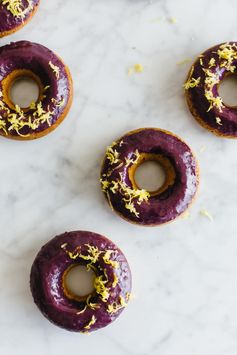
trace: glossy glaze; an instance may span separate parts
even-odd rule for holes
[[[131,292],[131,275],[128,263],[122,252],[108,239],[96,233],[80,231],[66,233],[57,236],[42,247],[35,260],[32,266],[30,280],[31,289],[34,301],[46,318],[55,324],[70,331],[86,332],[85,327],[95,315],[96,319],[96,323],[87,331],[93,331],[106,326],[118,317],[122,310],[110,315],[107,310],[109,304],[119,303],[122,296],[125,300],[127,294]],[[83,309],[85,305],[84,301],[79,302],[78,300],[68,298],[64,292],[63,283],[63,275],[66,270],[76,264],[87,265],[89,262],[79,257],[72,259],[67,252],[69,251],[75,254],[80,248],[80,252],[86,255],[87,251],[87,244],[97,247],[102,253],[95,265],[99,276],[105,271],[108,277],[108,285],[113,283],[115,272],[118,279],[116,287],[111,287],[108,302],[102,302],[100,295],[96,294],[93,298],[93,303],[99,304],[99,308],[95,310],[87,307],[85,311],[80,314],[76,314]],[[103,262],[103,252],[109,250],[114,250],[111,259],[118,262],[119,267],[115,269],[110,265]]]
[[[228,106],[223,103],[222,107],[220,108],[216,106],[210,108],[210,101],[205,97],[208,87],[206,83],[208,76],[205,70],[208,70],[216,76],[216,82],[211,89],[211,92],[214,98],[219,98],[218,88],[221,81],[228,75],[236,73],[237,59],[237,42],[221,43],[213,47],[201,54],[191,68],[191,77],[196,79],[200,77],[200,82],[196,87],[186,90],[186,94],[189,107],[192,113],[199,123],[217,135],[228,137],[237,137],[237,107],[232,107]],[[226,45],[230,45],[235,54],[230,61],[231,67],[233,65],[232,72],[224,65],[225,59],[218,55],[218,51],[223,49]],[[214,60],[215,62],[214,66],[210,66],[210,60]]]
[[[12,123],[7,120],[11,114],[16,114],[16,110],[8,105],[0,108],[0,116],[3,118],[6,125],[5,128],[7,135],[14,138],[19,136],[24,137],[37,135],[54,126],[63,114],[67,107],[72,95],[71,80],[69,72],[60,58],[50,50],[42,45],[26,41],[20,41],[4,46],[0,48],[0,93],[4,95],[3,81],[12,73],[21,70],[27,70],[31,72],[39,78],[42,86],[44,88],[48,87],[43,94],[44,96],[40,101],[45,112],[51,112],[50,119],[43,122],[35,129],[26,125],[17,132],[16,130],[10,128]],[[28,122],[29,118],[34,122],[34,114],[35,110],[29,109],[24,114],[23,122]],[[56,75],[49,63],[51,63],[58,68],[60,74]],[[1,135],[6,135],[4,130],[0,130]],[[0,100],[5,104],[3,95]]]
[[[135,189],[134,185],[129,176],[129,170],[133,164],[126,165],[127,159],[131,159],[137,150],[141,154],[158,154],[168,158],[175,171],[175,181],[162,192],[149,197],[148,201],[144,201],[140,203],[138,199],[133,200],[135,208],[139,215],[136,215],[126,208],[126,204],[124,200],[124,195],[119,189],[114,191],[109,188],[104,190],[105,196],[113,209],[128,221],[142,225],[160,225],[172,221],[186,210],[192,201],[196,193],[198,185],[198,170],[197,163],[190,148],[176,136],[168,132],[157,129],[150,128],[146,128],[128,133],[113,145],[113,150],[117,151],[119,155],[119,163],[113,165],[107,155],[102,166],[101,177],[101,182],[108,181],[108,187],[113,182],[121,181],[127,185],[129,189]]]
[[[24,17],[19,17],[15,16],[7,9],[8,5],[8,4],[3,5],[1,0],[0,3],[0,35],[3,34],[13,32],[19,27],[20,27],[26,22],[27,22],[32,15],[36,10],[39,4],[40,0],[31,0],[31,5],[32,5],[26,13]],[[27,0],[22,0],[21,3],[21,9],[24,10],[28,8],[29,6],[29,2],[28,4]]]

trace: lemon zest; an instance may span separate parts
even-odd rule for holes
[[[115,150],[117,149],[113,149],[113,145],[112,145],[108,147],[107,146],[106,156],[108,160],[109,160],[111,164],[115,164],[119,162],[119,153]],[[114,142],[113,144],[115,144]]]
[[[110,296],[109,289],[109,288],[105,286],[109,279],[103,280],[103,275],[99,275],[101,276],[97,276],[94,281],[94,287],[97,294],[100,295],[101,299],[103,302],[107,302]]]
[[[77,312],[76,314],[79,315],[84,313],[85,312],[87,308],[87,303],[82,310]]]
[[[205,217],[206,217],[212,222],[213,221],[213,217],[212,216],[207,210],[204,209],[200,211],[200,214]]]
[[[125,208],[127,209],[138,218],[139,217],[139,213],[136,209],[134,204],[135,200],[139,206],[143,201],[148,202],[150,196],[149,192],[143,189],[133,189],[129,187],[126,183],[122,181],[122,178],[121,174],[120,173],[121,179],[121,180],[113,181],[109,182],[108,180],[100,179],[103,189],[106,185],[106,189],[102,190],[108,194],[108,190],[115,194],[116,192],[120,192],[123,196],[123,200],[125,203]]]
[[[128,69],[128,74],[129,76],[133,74],[134,73],[142,73],[144,70],[144,66],[142,64],[136,63],[138,64],[134,64],[131,68]]]
[[[113,303],[108,305],[107,310],[108,313],[111,314],[117,313],[117,312],[127,306],[126,300],[121,296],[119,298],[119,303],[113,302]]]
[[[118,278],[116,274],[114,272],[114,276],[113,274],[114,278],[112,285],[112,288],[115,288],[117,286],[119,278],[118,280]]]
[[[215,107],[219,109],[220,112],[222,112],[222,107],[224,106],[223,103],[222,98],[219,96],[214,96],[212,91],[206,91],[205,93],[205,97],[206,97],[210,104],[210,105],[207,111],[208,112],[213,108]]]
[[[216,117],[216,123],[221,126],[223,125],[220,117]]]
[[[232,65],[233,61],[237,59],[237,48],[235,44],[234,44],[225,43],[221,45],[218,50],[217,53],[220,59],[223,60],[223,61],[220,66],[223,67],[224,67],[229,71],[233,73],[236,68],[236,67]]]
[[[90,295],[89,295],[86,300],[86,305],[93,310],[95,310],[99,308],[100,308],[100,304],[96,303],[94,303],[90,302],[90,300],[92,296]]]
[[[134,71],[137,73],[141,73],[145,70],[144,69],[143,65],[138,63],[139,64],[135,64],[134,67]]]
[[[134,157],[130,158],[125,158],[125,163],[126,161],[125,167],[127,167],[132,164],[136,164],[138,161],[140,157],[140,154],[138,150],[136,148],[136,150],[133,154]]]
[[[23,2],[20,0],[1,0],[2,5],[6,5],[6,8],[14,17],[24,19],[27,15],[33,8],[33,4],[32,0],[27,0],[28,5],[27,6],[24,10]]]
[[[84,244],[86,245],[88,249],[87,250],[88,254],[86,255],[81,254],[79,255],[83,260],[90,261],[90,264],[95,264],[97,262],[100,255],[102,253],[98,248],[93,246],[89,244]]]
[[[84,329],[90,330],[92,325],[94,325],[95,324],[97,320],[95,316],[93,315],[89,323],[85,326],[84,325]]]
[[[209,68],[212,68],[214,65],[215,67],[216,61],[214,57],[212,57],[209,62],[208,64]]]
[[[104,262],[109,265],[110,265],[115,269],[117,269],[119,267],[119,263],[117,261],[113,260],[111,260],[111,254],[116,253],[116,251],[112,250],[107,250],[104,255],[103,258]]]
[[[55,65],[54,65],[50,60],[49,65],[56,76],[57,79],[59,79],[60,75],[60,68],[59,67]]]
[[[64,249],[65,249],[65,248],[67,245],[67,243],[65,243],[61,245],[61,248]]]
[[[185,90],[189,90],[188,89],[197,87],[199,85],[201,78],[202,77],[199,77],[196,79],[192,77],[193,78],[188,79],[184,85]]]

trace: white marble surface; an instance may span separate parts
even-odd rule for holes
[[[39,11],[29,25],[16,34],[1,40],[1,45],[15,40],[26,39],[41,43],[56,51],[70,67],[74,79],[75,93],[73,106],[67,119],[55,132],[35,142],[16,142],[0,138],[1,163],[0,204],[1,243],[0,248],[0,353],[6,355],[60,355],[77,353],[92,355],[236,355],[237,341],[237,241],[236,210],[237,184],[236,141],[217,138],[199,127],[188,112],[183,96],[182,85],[190,64],[176,65],[186,57],[194,59],[199,53],[212,45],[225,41],[236,40],[237,0],[108,0],[42,0]],[[115,323],[89,337],[64,331],[50,324],[39,312],[33,303],[29,289],[29,271],[36,253],[42,244],[58,233],[77,229],[93,230],[108,236],[122,248],[131,264],[135,299]],[[127,131],[143,126],[153,126],[168,129],[182,136],[192,147],[200,161],[201,173],[201,186],[199,196],[192,208],[190,217],[159,228],[143,228],[128,224],[112,213],[106,204],[98,184],[100,163],[107,145]],[[144,64],[144,73],[127,76],[127,69],[136,63]],[[199,214],[204,207],[213,215],[213,223]],[[170,16],[178,19],[176,24],[169,21]]]

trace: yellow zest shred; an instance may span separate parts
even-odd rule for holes
[[[54,111],[46,110],[43,107],[42,101],[37,103],[33,102],[30,104],[29,109],[33,111],[31,114],[26,115],[24,111],[18,106],[20,105],[15,105],[14,110],[10,110],[3,100],[3,95],[0,91],[0,109],[3,111],[2,116],[7,118],[0,118],[0,130],[3,130],[7,136],[9,132],[14,131],[20,136],[25,137],[29,136],[31,134],[22,134],[21,130],[27,127],[34,131],[38,129],[41,126],[39,125],[47,123],[50,128]],[[60,101],[56,106],[61,105]],[[9,124],[7,128],[7,123]]]
[[[27,5],[25,9],[24,10],[23,1],[21,0],[0,0],[0,3],[2,3],[2,5],[6,5],[6,8],[14,17],[24,19],[31,10],[33,10],[33,4],[32,0],[27,0],[28,5]]]
[[[51,87],[48,85],[44,87],[43,91],[45,92]]]
[[[107,148],[106,155],[107,159],[109,160],[111,164],[115,164],[119,162],[119,153],[115,150],[117,149],[113,149],[113,146],[111,146]]]
[[[94,303],[90,302],[90,300],[92,296],[90,294],[87,298],[86,303],[87,306],[93,310],[95,310],[99,308],[100,308],[100,304],[96,303]]]
[[[102,179],[100,180],[102,185],[102,187],[107,186],[105,190],[102,191],[106,192],[110,191],[115,194],[117,192],[121,193],[124,197],[123,196],[123,200],[125,203],[125,208],[127,209],[133,214],[137,217],[139,217],[139,213],[136,209],[134,204],[135,200],[139,206],[143,201],[148,202],[150,196],[149,192],[143,189],[133,189],[129,187],[126,183],[122,181],[122,177],[120,173],[121,179],[121,180],[109,182],[108,180]]]
[[[57,79],[59,79],[60,75],[60,71],[59,67],[55,65],[54,65],[50,60],[49,65],[53,71],[56,76]]]
[[[222,126],[222,122],[220,117],[216,117],[216,122],[217,124]]]
[[[143,65],[138,63],[139,64],[135,64],[134,67],[134,71],[138,73],[140,73],[144,71],[144,69]]]
[[[220,59],[223,60],[223,61],[220,66],[223,67],[224,67],[229,71],[233,73],[236,68],[236,67],[232,65],[233,61],[237,59],[237,48],[235,44],[234,44],[225,43],[221,45],[218,50],[217,53]]]
[[[209,68],[212,68],[214,65],[215,67],[216,61],[214,57],[212,57],[209,62],[208,64]]]
[[[113,250],[107,250],[104,255],[103,258],[104,262],[109,265],[110,265],[115,269],[117,269],[119,267],[119,263],[117,261],[113,260],[110,259],[111,255],[112,254],[117,252]]]
[[[72,252],[71,252],[67,250],[65,250],[70,259],[74,260],[78,258],[80,255],[80,249],[82,248],[78,247]]]
[[[64,106],[65,102],[65,99],[63,98],[62,97],[60,101],[57,101],[54,97],[53,99],[52,97],[51,102],[57,106],[55,107],[60,107]]]
[[[213,219],[213,218],[211,214],[205,209],[204,209],[200,211],[200,214],[205,217],[207,217],[212,223]]]
[[[136,63],[138,64],[134,64],[133,67],[129,68],[128,71],[128,75],[132,75],[134,73],[142,73],[144,70],[144,66],[142,64]]]
[[[189,78],[184,85],[184,89],[187,90],[191,88],[194,88],[198,86],[200,82],[201,78],[202,77],[199,77],[196,79],[192,77],[193,78]]]
[[[87,308],[87,303],[82,310],[77,312],[76,314],[79,315],[84,313],[85,312]]]
[[[219,84],[220,80],[219,76],[219,72],[210,70],[210,69],[216,65],[216,60],[213,56],[208,63],[208,69],[203,69],[205,76],[205,82],[206,86],[205,91],[205,96],[208,101],[210,105],[207,111],[208,113],[212,108],[217,108],[221,113],[224,105],[222,100],[220,96],[213,96],[213,87]],[[237,47],[235,44],[225,43],[218,47],[217,52],[212,52],[218,55],[220,61],[219,66],[223,68],[232,73],[235,71],[236,67],[232,64],[237,58]],[[217,123],[221,125],[221,121],[217,117]]]
[[[114,273],[113,277],[114,276],[113,284],[112,282],[112,287],[115,288],[117,286],[118,282],[118,278],[116,274]]]
[[[89,323],[85,326],[84,325],[84,329],[90,330],[92,325],[94,325],[95,324],[97,319],[95,319],[97,318],[93,315]]]
[[[100,180],[102,188],[102,191],[105,192],[106,192],[108,188],[110,185],[109,181],[101,179]]]
[[[127,303],[131,300],[135,299],[134,298],[134,295],[133,294],[128,292],[127,294],[126,292],[126,299]]]
[[[109,298],[110,294],[109,292],[109,288],[105,286],[109,279],[103,280],[103,275],[100,276],[97,276],[94,281],[94,287],[97,294],[100,295],[101,299],[103,302],[107,302]]]
[[[136,150],[135,153],[132,154],[132,158],[125,158],[126,164],[125,166],[127,167],[132,164],[136,164],[138,161],[140,157],[140,154],[138,150]]]
[[[127,306],[127,304],[125,300],[121,295],[119,298],[119,300],[120,298],[119,303],[113,302],[113,303],[108,305],[107,310],[108,313],[111,314],[117,313],[120,309],[122,309]]]
[[[112,186],[110,187],[110,191],[114,194],[115,194],[119,187],[119,182],[113,181],[111,182]]]
[[[86,255],[80,254],[79,257],[87,261],[90,261],[90,264],[95,264],[97,262],[100,255],[102,253],[98,248],[93,246],[89,244],[86,244],[87,248],[88,248],[87,250],[88,254]]]
[[[214,96],[212,91],[209,90],[205,92],[205,96],[209,102],[210,105],[208,110],[206,111],[208,112],[214,107],[218,108],[221,113],[222,111],[222,107],[224,106],[223,103],[222,98],[219,96]]]
[[[61,245],[61,248],[64,249],[66,248],[67,244],[68,243],[65,243]]]
[[[208,89],[212,89],[214,85],[218,84],[219,82],[219,78],[218,73],[217,75],[214,71],[213,73],[210,69],[203,69],[203,70],[205,74],[205,84],[211,88]]]

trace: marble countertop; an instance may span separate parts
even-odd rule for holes
[[[26,27],[12,36],[1,39],[1,45],[14,41],[24,39],[42,43],[58,53],[70,67],[74,80],[75,94],[73,106],[67,119],[52,134],[33,142],[17,142],[0,138],[1,163],[0,204],[1,241],[0,248],[0,353],[6,355],[61,355],[78,353],[92,355],[235,355],[237,346],[237,237],[236,214],[237,180],[236,141],[217,138],[200,127],[191,116],[184,100],[182,86],[191,63],[177,64],[187,58],[194,59],[199,53],[215,44],[236,39],[236,0],[204,0],[42,0],[38,13]],[[33,303],[29,288],[29,271],[38,249],[53,236],[62,232],[77,229],[96,231],[112,239],[125,253],[130,263],[133,275],[133,291],[135,298],[115,323],[89,337],[64,331],[52,325],[42,316]],[[201,171],[201,185],[199,195],[190,212],[190,217],[159,228],[144,228],[128,224],[111,212],[104,199],[98,183],[100,166],[106,146],[129,130],[147,126],[164,128],[178,134],[191,145],[199,160]],[[137,62],[144,66],[143,73],[128,75],[127,70]],[[204,208],[213,216],[213,222],[199,213]]]

